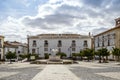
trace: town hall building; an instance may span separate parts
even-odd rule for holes
[[[44,54],[52,54],[52,50],[51,52],[52,49],[57,49],[59,53],[60,52],[64,52],[67,56],[67,57],[71,57],[72,53],[78,53],[82,50],[88,48],[92,48],[92,42],[91,44],[92,40],[90,34],[88,35],[72,34],[39,34],[41,35],[32,36],[28,36],[28,45],[29,47],[28,52],[32,54],[39,54],[40,57],[44,57]]]

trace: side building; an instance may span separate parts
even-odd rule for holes
[[[92,47],[91,42],[92,42],[91,40],[91,36],[89,35],[85,36],[87,35],[73,34],[39,34],[41,35],[32,36],[28,36],[28,40],[29,44],[28,42],[29,49],[29,53],[33,54],[34,53],[39,54],[40,57],[44,57],[45,54],[51,54],[52,56],[52,49],[56,49],[59,51],[57,52],[62,52],[66,53],[67,57],[71,57],[72,53],[78,53],[82,50],[87,48],[91,48]]]
[[[4,36],[1,36],[0,34],[0,60],[4,59],[4,49],[3,51],[4,45]]]
[[[8,53],[9,51],[14,52],[15,52],[17,56],[21,54],[27,54],[27,44],[24,44],[19,42],[13,41],[15,42],[10,42],[6,41],[5,43],[4,41],[4,54]]]
[[[116,18],[118,19],[115,19],[116,24],[115,27],[112,28],[108,30],[94,36],[94,46],[95,50],[97,50],[101,48],[106,48],[110,51],[112,51],[113,47],[116,48],[120,48],[120,18]]]

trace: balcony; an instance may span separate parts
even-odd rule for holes
[[[48,47],[48,44],[44,44],[44,47]]]
[[[88,46],[87,44],[83,44],[83,45],[86,49]]]
[[[57,47],[62,47],[62,44],[58,44]]]
[[[31,46],[35,47],[38,45],[34,44]]]
[[[76,44],[72,44],[71,47],[76,47]]]

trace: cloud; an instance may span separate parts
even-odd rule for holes
[[[119,11],[120,4],[120,0],[31,0],[24,0],[25,2],[25,4],[21,2],[12,0],[12,2],[10,2],[6,0],[6,2],[4,2],[0,3],[2,8],[0,8],[1,10],[0,15],[1,13],[0,29],[0,33],[3,34],[4,34],[8,40],[10,35],[13,39],[13,40],[19,38],[19,40],[21,39],[25,39],[27,34],[32,35],[34,35],[44,33],[74,33],[83,34],[88,34],[88,32],[92,32],[93,34],[97,34],[103,31],[111,28],[114,27],[115,23],[114,19],[120,16],[120,9]]]
[[[54,15],[49,15],[44,18],[39,18],[39,17],[34,19],[30,19],[29,17],[24,18],[23,21],[23,22],[26,26],[35,27],[42,29],[55,29],[59,28],[64,27],[72,26],[74,22],[74,19],[75,17],[71,15],[61,14],[52,14]]]
[[[110,28],[101,27],[99,28],[94,29],[93,28],[92,33],[95,35],[99,33],[103,32],[109,29]]]

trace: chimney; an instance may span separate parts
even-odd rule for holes
[[[119,24],[120,26],[120,17],[116,19],[115,18],[116,26],[116,28]]]

